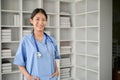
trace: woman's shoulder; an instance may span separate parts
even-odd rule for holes
[[[46,33],[44,34],[49,37],[54,43],[55,39],[53,36],[52,36]]]
[[[49,38],[49,41],[50,39],[55,46],[57,45],[55,38],[53,36],[46,34]]]
[[[22,40],[27,39],[31,38],[32,34],[28,34],[24,36],[23,38],[24,39]]]
[[[51,41],[55,41],[55,38],[53,36],[49,35],[49,37],[53,40]]]
[[[24,36],[23,37],[21,41],[23,42],[27,42],[25,41],[31,40],[32,34],[28,34]]]

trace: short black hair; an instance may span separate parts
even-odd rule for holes
[[[47,15],[45,10],[41,8],[37,8],[35,9],[34,9],[32,13],[30,18],[33,19],[36,14],[38,13],[42,13],[46,18],[47,21]]]

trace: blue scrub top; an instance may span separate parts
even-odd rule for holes
[[[43,42],[40,42],[35,39],[39,50],[41,54],[41,56],[39,59],[37,56],[37,51],[36,46],[34,40],[34,36],[32,34],[26,35],[22,40],[19,45],[19,47],[16,54],[14,61],[14,64],[22,66],[25,66],[26,69],[30,75],[35,76],[39,78],[41,79],[39,80],[57,80],[58,77],[56,76],[52,78],[49,77],[55,72],[55,59],[60,59],[60,55],[59,55],[57,46],[56,42],[54,38],[46,34],[43,35],[45,35],[43,40],[41,41]],[[25,80],[26,80],[25,76],[24,79]],[[48,46],[48,50],[47,48]]]

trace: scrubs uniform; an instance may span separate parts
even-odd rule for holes
[[[14,60],[14,64],[22,66],[25,66],[26,69],[30,75],[40,78],[40,80],[57,80],[58,76],[56,76],[52,78],[49,77],[55,72],[55,59],[60,59],[60,56],[58,52],[57,45],[53,37],[50,36],[45,33],[44,32],[44,37],[42,41],[43,42],[40,42],[34,38],[33,34],[26,35],[22,40],[19,45],[19,48],[18,49]],[[38,46],[39,51],[41,55],[41,57],[39,57],[37,56],[37,52],[36,45]],[[26,80],[25,76],[24,79],[25,80]],[[36,44],[35,43],[36,40]]]

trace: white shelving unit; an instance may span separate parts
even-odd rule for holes
[[[73,62],[72,64],[73,59],[73,57],[72,59],[74,53],[73,52],[73,45],[74,47],[73,43],[74,37],[74,32],[72,20],[73,16],[73,1],[71,0],[60,0],[60,10],[59,14],[60,12],[59,16],[60,20],[60,25],[59,23],[60,27],[60,51],[62,60],[61,58],[60,63],[60,67],[62,63],[63,64],[68,65],[66,66],[61,67],[61,69],[60,80],[72,80],[73,78],[72,74],[73,70]],[[69,70],[66,72],[64,71]]]
[[[74,63],[75,65],[75,72],[74,79],[77,80],[112,80],[111,76],[112,72],[112,51],[112,23],[112,11],[110,8],[113,6],[111,5],[112,1],[110,0],[111,1],[106,0],[102,1],[103,0],[75,0],[74,7],[75,7],[74,12],[74,19],[75,25],[74,23],[75,31],[75,52],[75,56],[74,58],[76,63]],[[106,6],[104,5],[107,5],[107,1],[110,5]],[[109,37],[109,38],[107,37],[108,35]],[[107,68],[108,67],[110,68]]]
[[[20,6],[21,1],[19,0],[18,1],[14,0],[0,0],[1,4],[1,22],[0,20],[1,24],[0,23],[1,27],[1,49],[3,49],[7,48],[11,50],[11,53],[8,53],[12,55],[10,56],[1,56],[1,65],[2,65],[3,60],[8,60],[12,65],[9,66],[13,68],[11,69],[9,69],[11,71],[3,72],[5,70],[1,69],[4,67],[1,66],[0,79],[3,80],[15,80],[16,77],[14,76],[17,76],[18,80],[21,80],[22,78],[22,76],[20,72],[17,67],[18,66],[16,66],[12,64],[13,62],[14,57],[17,49],[20,38],[21,27],[20,24],[21,23],[17,23],[15,19],[19,19],[17,20],[20,22],[20,20],[21,16],[20,18],[21,10],[20,8],[21,4]],[[9,70],[8,69],[4,69],[7,70]],[[3,32],[4,29],[4,34]],[[15,18],[16,17],[18,18]]]
[[[112,62],[112,28],[112,10],[111,12],[112,6],[112,1],[110,0],[35,0],[37,1],[31,0],[0,0],[0,5],[1,3],[0,10],[0,36],[1,34],[0,43],[1,41],[0,50],[1,55],[0,58],[0,63],[2,66],[2,61],[4,60],[8,60],[12,65],[12,71],[8,72],[2,72],[2,67],[1,65],[0,68],[0,80],[17,80],[23,80],[23,76],[22,75],[18,69],[13,63],[13,60],[18,47],[19,43],[23,36],[32,32],[33,28],[34,27],[30,25],[29,20],[31,14],[34,8],[43,8],[46,10],[48,17],[47,25],[45,30],[47,33],[55,38],[58,44],[59,52],[60,50],[61,59],[58,65],[60,69],[60,79],[58,80],[111,80],[112,68],[111,64]],[[6,48],[11,51],[11,56],[2,56],[2,51]],[[5,30],[9,32],[4,33],[1,31]],[[2,39],[5,38],[5,40]]]

